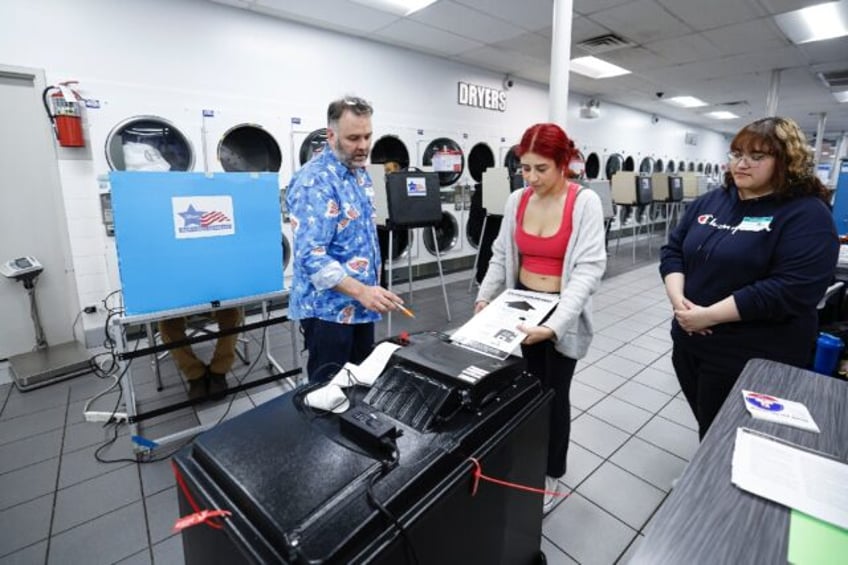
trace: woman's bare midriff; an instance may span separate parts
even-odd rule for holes
[[[529,289],[542,292],[561,292],[561,277],[557,276],[542,275],[528,271],[521,266],[519,273],[519,279],[522,284]]]

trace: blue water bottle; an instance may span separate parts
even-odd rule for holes
[[[814,364],[814,370],[819,373],[831,376],[835,374],[842,352],[844,348],[844,344],[841,339],[833,335],[821,332],[817,340]]]

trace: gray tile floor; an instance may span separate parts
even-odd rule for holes
[[[579,362],[571,390],[573,423],[568,468],[560,489],[570,493],[544,521],[543,547],[551,564],[623,563],[640,541],[647,523],[668,494],[672,480],[681,474],[698,445],[695,423],[681,395],[670,364],[669,311],[653,258],[624,252],[611,258],[608,273],[595,300],[597,334],[588,356]],[[116,442],[101,448],[114,434],[113,428],[82,420],[84,402],[111,383],[89,375],[22,394],[9,384],[0,384],[0,564],[61,563],[182,563],[182,540],[170,531],[178,512],[176,490],[168,461],[140,464],[129,461],[131,446],[126,429],[119,429]],[[447,285],[453,320],[447,322],[441,289],[433,279],[417,282],[412,303],[417,319],[394,315],[391,331],[456,328],[471,316],[473,297],[468,291],[469,271],[449,276]],[[284,392],[289,386],[270,384],[221,402],[164,415],[145,423],[141,433],[147,437],[161,437],[196,425],[234,416]],[[186,390],[170,358],[162,361],[164,390],[157,392],[148,360],[137,360],[133,366],[133,378],[142,411],[184,399]],[[293,366],[293,351],[287,325],[274,327],[270,339],[273,354],[287,367]],[[91,409],[112,411],[118,396],[114,392],[97,399]],[[248,367],[238,364],[228,379],[243,378]],[[248,380],[268,373],[261,366],[247,376]],[[388,335],[385,320],[378,328],[378,339]],[[253,355],[259,348],[259,335],[251,335]],[[197,348],[202,356],[211,353],[208,346]],[[94,454],[116,462],[98,463]],[[162,449],[163,455],[180,445],[176,443]],[[395,290],[406,293],[404,283]],[[6,375],[0,366],[0,383]]]

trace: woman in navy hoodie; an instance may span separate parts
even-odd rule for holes
[[[698,422],[700,438],[704,436],[748,359],[763,358],[807,368],[817,331],[816,306],[833,277],[838,255],[839,243],[828,203],[828,192],[814,173],[813,155],[798,124],[788,118],[772,117],[758,120],[742,128],[730,142],[729,163],[722,189],[707,193],[694,201],[662,250],[660,270],[674,313],[671,332],[673,343],[672,361],[682,390]]]

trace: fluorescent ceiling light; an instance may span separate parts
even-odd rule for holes
[[[848,90],[844,91],[836,92],[833,92],[834,97],[836,98],[838,102],[843,103],[844,103],[848,102]]]
[[[424,8],[438,0],[350,0],[369,7],[403,16],[407,16]]]
[[[664,100],[668,103],[676,105],[681,107],[688,108],[700,107],[709,105],[707,103],[697,98],[690,96],[678,96]]]
[[[848,35],[848,0],[842,0],[835,2],[829,2],[789,12],[775,16],[776,23],[792,42],[798,44],[834,38]]]
[[[728,111],[712,111],[714,112],[709,112],[704,115],[715,119],[724,120],[736,119],[741,117]]]
[[[628,74],[630,74],[631,71],[592,56],[584,56],[586,57],[575,58],[570,61],[570,70],[591,78],[596,79],[606,78]]]

